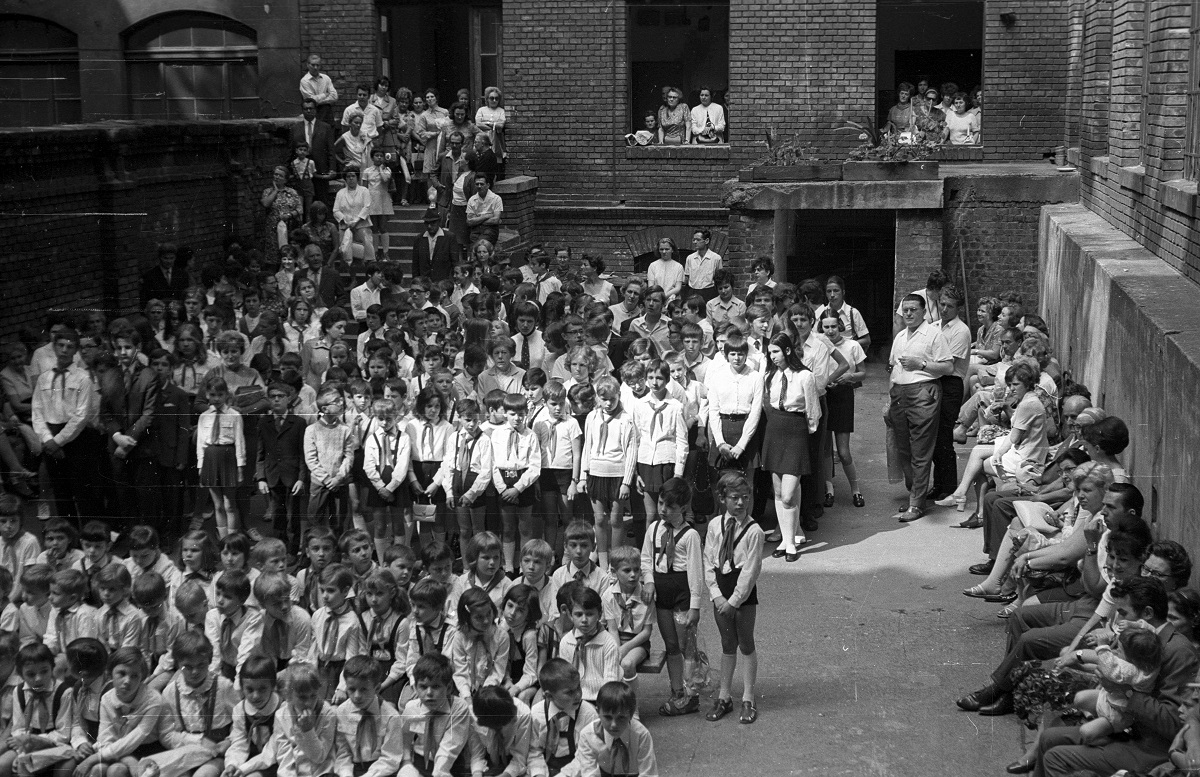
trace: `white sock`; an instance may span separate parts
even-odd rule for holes
[[[502,541],[503,559],[503,564],[506,572],[513,571],[515,567],[516,542],[510,541]]]

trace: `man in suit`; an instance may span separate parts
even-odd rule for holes
[[[304,258],[308,265],[308,269],[296,277],[304,277],[312,280],[315,286],[319,303],[325,307],[331,307],[339,305],[348,300],[346,286],[337,269],[331,265],[325,266],[325,258],[319,246],[315,244],[310,244],[304,248]]]
[[[430,207],[423,216],[427,231],[415,237],[413,252],[413,277],[427,276],[434,281],[450,278],[452,265],[451,252],[451,237],[440,227],[441,217],[436,208]]]
[[[143,461],[139,469],[139,478],[150,477],[152,488],[139,487],[139,500],[147,498],[154,500],[149,506],[149,512],[143,507],[142,518],[159,528],[159,533],[165,547],[171,547],[183,534],[182,517],[184,513],[184,476],[194,446],[191,437],[193,425],[192,397],[175,383],[173,378],[174,362],[171,356],[165,352],[160,352],[149,361],[158,385],[153,417],[146,438],[137,446],[150,457]]]
[[[141,301],[143,308],[149,300],[156,299],[166,302],[170,300],[182,301],[188,286],[188,274],[185,267],[178,267],[177,248],[173,243],[164,243],[158,247],[158,264],[141,276]]]
[[[159,386],[153,370],[141,365],[137,358],[141,345],[141,338],[135,330],[116,336],[114,344],[123,390],[110,395],[101,394],[101,419],[108,442],[108,450],[117,493],[121,504],[138,504],[143,512],[152,514],[157,506],[156,496],[149,493],[153,484],[152,448],[139,444],[144,440],[153,420]]]
[[[259,492],[270,499],[263,521],[270,524],[282,509],[286,519],[284,538],[290,547],[300,547],[300,496],[303,492],[306,470],[303,447],[306,422],[289,410],[296,391],[292,387],[281,382],[271,383],[266,394],[272,411],[259,419],[259,442],[256,459],[256,477]]]
[[[1196,675],[1200,662],[1189,640],[1167,622],[1168,596],[1161,580],[1146,576],[1115,583],[1111,586],[1116,622],[1123,622],[1126,630],[1149,627],[1157,632],[1163,651],[1163,660],[1152,690],[1148,693],[1133,691],[1126,708],[1134,721],[1130,736],[1112,737],[1108,742],[1084,743],[1078,726],[1047,727],[1040,736],[1035,774],[1053,777],[1079,773],[1112,774],[1123,769],[1133,773],[1145,773],[1167,761],[1170,744],[1182,726],[1179,711],[1190,695],[1188,685]],[[1094,651],[1080,650],[1065,657],[1064,663],[1069,666],[1095,659]]]
[[[303,114],[299,123],[291,128],[290,141],[293,149],[300,142],[308,143],[309,149],[309,157],[313,160],[316,171],[313,181],[315,198],[332,207],[333,202],[329,194],[328,182],[331,178],[334,159],[334,142],[333,131],[327,123],[317,118],[317,105],[313,99],[307,97],[303,102]]]

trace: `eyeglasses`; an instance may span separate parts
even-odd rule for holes
[[[1171,574],[1169,571],[1165,572],[1156,570],[1143,566],[1139,574],[1143,577],[1151,577],[1159,580],[1164,581],[1170,578]]]

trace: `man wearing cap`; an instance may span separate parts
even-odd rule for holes
[[[424,219],[426,230],[415,238],[413,249],[413,268],[412,272],[414,277],[426,276],[435,281],[451,277],[451,239],[440,227],[441,217],[436,208],[431,207],[425,212]]]

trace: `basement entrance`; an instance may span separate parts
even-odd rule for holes
[[[846,281],[846,301],[861,312],[872,335],[872,349],[889,345],[891,340],[896,254],[896,212],[892,210],[799,210],[794,212],[794,223],[788,255],[786,282],[799,285],[804,279],[815,278],[823,285],[829,276],[838,275]]]

